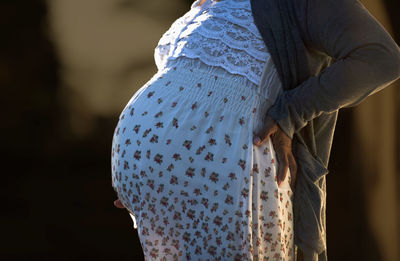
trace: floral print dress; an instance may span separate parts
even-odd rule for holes
[[[292,208],[293,193],[289,186],[290,172],[280,188],[276,182],[277,163],[274,150],[270,141],[260,146],[252,146],[253,133],[261,129],[264,116],[280,91],[280,84],[273,64],[267,55],[256,63],[270,67],[270,75],[260,75],[255,69],[253,78],[230,71],[227,67],[209,64],[199,57],[190,57],[191,33],[177,40],[170,31],[182,32],[200,16],[217,9],[214,4],[223,2],[208,1],[206,6],[197,7],[198,0],[183,18],[174,23],[164,36],[170,37],[170,47],[159,43],[155,53],[161,60],[161,50],[176,50],[180,43],[185,42],[178,55],[170,51],[163,55],[164,62],[158,62],[159,71],[134,94],[122,112],[114,133],[112,148],[112,184],[119,198],[132,216],[146,260],[294,260],[294,244]],[[252,81],[268,76],[269,85],[262,89]],[[229,6],[234,10],[235,4],[248,6],[248,0],[231,0]],[[195,27],[200,29],[210,17]],[[186,19],[192,14],[192,19]],[[181,22],[180,27],[175,26]]]

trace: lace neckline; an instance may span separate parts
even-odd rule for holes
[[[219,66],[231,73],[241,75],[247,78],[255,84],[259,83],[264,66],[270,57],[269,53],[261,36],[254,22],[251,10],[250,0],[207,0],[200,6],[197,4],[202,0],[197,0],[192,4],[192,8],[182,17],[173,23],[171,27],[163,36],[160,40],[156,49],[155,55],[157,66],[160,69],[167,66],[167,61],[172,61],[179,57],[184,56],[190,59],[198,59],[211,66]]]

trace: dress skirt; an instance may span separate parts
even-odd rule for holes
[[[289,185],[290,177],[289,171],[282,186],[278,188],[276,176],[278,166],[274,150],[270,141],[258,147],[252,144],[253,133],[262,126],[262,120],[271,102],[262,95],[255,85],[236,76],[208,66],[186,66],[176,61],[175,65],[158,72],[133,95],[121,114],[114,134],[112,148],[112,185],[118,196],[133,218],[146,260],[294,260],[294,244],[292,207],[293,193]]]

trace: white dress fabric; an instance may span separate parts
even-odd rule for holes
[[[174,22],[160,40],[155,50],[155,56],[158,72],[134,94],[122,112],[114,134],[112,148],[112,185],[118,196],[133,218],[146,260],[293,260],[295,255],[292,210],[293,193],[289,185],[290,172],[280,188],[276,181],[277,163],[274,150],[270,141],[258,147],[252,145],[253,134],[261,128],[264,116],[281,90],[279,79],[269,54],[253,21],[249,0],[209,0],[200,6],[196,0],[186,14]],[[263,90],[258,85],[262,77],[266,77],[268,83]],[[260,75],[265,67],[269,68],[267,75]]]

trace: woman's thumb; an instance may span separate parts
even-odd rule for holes
[[[271,134],[271,130],[269,129],[264,129],[258,132],[259,133],[254,134],[253,139],[253,144],[258,146],[259,145],[264,144],[262,143],[267,142]]]
[[[276,132],[277,128],[277,126],[275,122],[272,118],[268,117],[267,117],[264,123],[264,125],[262,129],[253,135],[253,144],[256,145],[260,145],[268,141],[268,140],[273,133]]]

